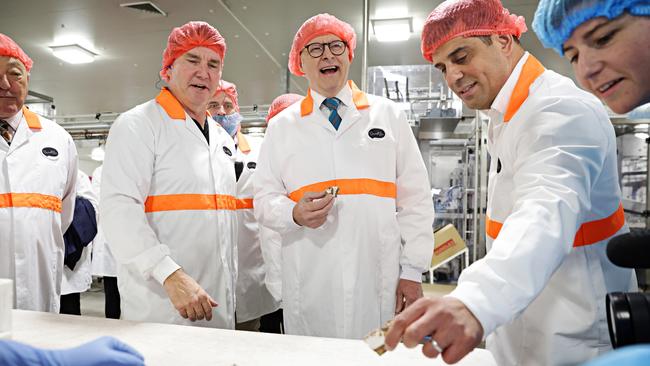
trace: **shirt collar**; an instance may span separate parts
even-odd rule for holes
[[[525,53],[518,62],[496,97],[487,113],[491,116],[496,115],[503,116],[506,112],[511,96],[516,85],[525,63],[529,56],[528,52]]]
[[[336,97],[340,100],[342,105],[347,106],[351,105],[353,103],[352,96],[352,91],[350,87],[347,82],[346,82],[343,88],[337,93]],[[314,105],[320,108],[320,107],[326,98],[314,90],[310,89],[312,97],[314,101]]]
[[[23,117],[23,112],[21,108],[14,116],[4,119],[13,129],[15,134],[16,130],[17,131],[21,121]]]

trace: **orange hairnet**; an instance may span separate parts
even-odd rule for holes
[[[4,34],[0,33],[0,56],[5,56],[12,57],[17,59],[24,65],[27,72],[29,72],[33,66],[33,62],[21,48],[9,37]]]
[[[206,22],[198,21],[191,21],[182,26],[173,29],[168,38],[167,47],[163,53],[162,68],[159,75],[165,80],[168,81],[167,70],[177,58],[192,49],[198,47],[203,47],[208,48],[216,52],[220,57],[223,63],[226,50],[226,44],[224,39],[217,30]]]
[[[329,14],[323,13],[312,17],[303,23],[303,24],[295,35],[289,57],[288,68],[296,77],[305,75],[301,68],[301,63],[300,54],[304,47],[314,38],[327,34],[332,34],[338,37],[348,45],[349,60],[352,61],[354,54],[354,50],[356,46],[356,35],[354,29],[348,23],[344,22]]]
[[[527,30],[524,17],[508,13],[499,0],[449,0],[442,3],[432,11],[426,20],[422,33],[421,42],[421,51],[425,59],[432,63],[432,55],[436,49],[451,39],[460,36],[464,37],[509,34],[519,37]]]
[[[221,92],[227,95],[231,100],[233,104],[236,111],[239,112],[238,97],[237,89],[235,84],[229,82],[224,80],[220,80],[219,86],[215,94],[215,96]]]
[[[266,123],[268,124],[271,118],[272,118],[285,109],[289,106],[295,103],[304,97],[297,94],[289,93],[285,94],[279,96],[274,99],[269,108],[267,117],[266,118]]]

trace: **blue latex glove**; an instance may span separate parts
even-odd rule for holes
[[[48,366],[136,366],[144,365],[144,357],[136,350],[112,337],[102,337],[74,348],[58,350],[43,350],[24,344],[12,341],[0,341],[0,365],[33,366],[31,365]]]
[[[650,358],[650,345],[640,345],[628,346],[614,350],[583,365],[584,366],[609,366],[613,365],[618,366],[644,366],[649,364]]]

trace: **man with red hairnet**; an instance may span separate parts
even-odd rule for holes
[[[225,41],[216,29],[204,22],[191,22],[173,29],[169,37],[160,74],[168,85],[155,98],[120,115],[113,125],[108,138],[101,185],[100,214],[105,235],[118,264],[118,281],[123,319],[234,329],[235,284],[236,280],[236,219],[235,176],[233,168],[235,148],[231,137],[207,115],[208,102],[215,93],[220,80],[226,48]]]
[[[614,291],[629,291],[637,286],[633,271],[614,266],[606,257],[606,244],[611,237],[627,231],[618,184],[615,134],[604,107],[595,97],[577,88],[571,80],[547,69],[519,44],[518,37],[527,30],[524,19],[508,12],[498,0],[459,0],[443,2],[429,15],[422,33],[422,52],[443,74],[450,88],[471,108],[484,110],[490,118],[488,129],[488,148],[491,158],[486,225],[488,254],[462,272],[456,289],[448,297],[421,299],[396,318],[386,337],[387,347],[394,348],[400,337],[408,347],[414,347],[425,335],[433,338],[422,347],[425,355],[435,358],[440,352],[447,363],[456,363],[488,335],[486,344],[499,365],[559,365],[578,364],[595,357],[610,348],[605,312],[605,294]]]
[[[234,141],[235,145],[235,171],[237,183],[237,227],[238,271],[236,291],[237,304],[236,309],[236,321],[235,330],[260,331],[260,318],[279,309],[279,300],[275,299],[268,290],[265,283],[265,267],[260,245],[261,235],[259,226],[253,214],[253,179],[256,169],[259,150],[262,141],[260,137],[244,135],[241,131],[240,121],[244,118],[239,114],[238,95],[236,85],[221,79],[220,85],[209,104],[209,111],[212,116]]]
[[[433,210],[427,173],[415,139],[403,112],[392,102],[384,98],[365,94],[347,79],[356,43],[356,34],[351,26],[328,14],[319,14],[307,20],[296,33],[289,58],[289,68],[293,74],[307,78],[309,85],[307,96],[274,117],[268,128],[260,155],[255,181],[255,214],[259,222],[282,234],[282,297],[286,332],[292,334],[349,338],[360,338],[390,319],[422,295],[421,274],[428,269],[434,245],[432,234]]]
[[[11,38],[0,32],[0,278],[14,279],[15,308],[26,310],[59,312],[65,247],[63,234],[71,224],[76,194],[77,164],[77,152],[71,136],[57,124],[32,112],[23,105],[28,92],[30,72],[33,62]]]

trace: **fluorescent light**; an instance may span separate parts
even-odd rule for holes
[[[634,129],[637,130],[647,130],[649,126],[649,124],[636,124],[635,126],[634,124]]]
[[[98,55],[84,48],[77,44],[70,44],[72,45],[52,46],[49,47],[52,49],[54,55],[58,58],[66,62],[73,64],[89,63],[94,61],[94,57]]]
[[[413,32],[412,17],[406,17],[402,18],[382,19],[370,19],[373,27],[373,32],[379,42],[391,42],[404,41],[409,39],[411,33]]]
[[[101,161],[100,162],[104,160],[105,153],[104,149],[100,146],[92,149],[90,156],[92,160],[99,161]]]

